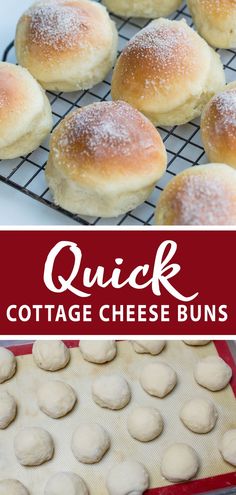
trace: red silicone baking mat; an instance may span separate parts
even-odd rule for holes
[[[199,494],[207,492],[211,492],[215,493],[215,490],[223,490],[218,493],[228,493],[224,489],[235,487],[235,494],[236,492],[236,472],[230,472],[226,474],[194,480],[190,482],[156,488],[152,488],[145,493],[152,495],[190,495]],[[215,341],[214,344],[218,354],[230,365],[233,370],[233,377],[230,385],[235,397],[236,395],[236,364],[231,348],[234,344],[224,341]],[[21,356],[31,354],[32,350],[32,344],[25,344],[21,345],[10,346],[10,348],[16,356]],[[68,347],[74,348],[79,346],[79,341],[64,341]],[[189,348],[195,353],[196,348]]]

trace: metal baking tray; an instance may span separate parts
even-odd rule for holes
[[[11,474],[18,475],[14,462],[14,456],[7,446],[8,441],[14,439],[15,429],[24,425],[24,409],[28,415],[27,424],[36,423],[49,429],[56,438],[57,451],[58,449],[57,435],[60,436],[63,429],[66,444],[60,449],[62,456],[68,447],[68,431],[71,427],[68,423],[76,423],[78,415],[83,418],[83,413],[88,421],[95,416],[90,411],[91,403],[87,397],[88,386],[95,373],[103,373],[103,367],[84,362],[77,354],[78,341],[65,341],[66,345],[76,352],[69,367],[54,374],[52,378],[66,380],[79,391],[80,403],[78,409],[72,413],[72,417],[56,421],[50,419],[38,412],[33,391],[37,388],[41,380],[48,379],[48,373],[38,369],[33,365],[31,357],[32,343],[16,341],[0,341],[0,345],[7,345],[18,357],[18,376],[2,385],[15,395],[20,391],[21,401],[28,389],[31,395],[21,407],[20,414],[16,425],[12,424],[9,430],[9,439],[8,430],[1,432],[0,449],[2,445],[6,456],[5,464],[1,460],[1,466],[5,465],[7,476]],[[181,343],[170,341],[163,353],[163,359],[170,360],[181,377],[182,387],[182,393],[187,396],[192,393],[191,379],[190,374],[186,372],[186,366],[192,366],[192,362],[202,356],[211,353],[218,353],[233,368],[233,378],[231,382],[231,390],[219,392],[213,399],[221,410],[221,423],[214,435],[217,440],[221,429],[225,427],[225,421],[230,425],[234,424],[234,417],[232,409],[228,410],[228,404],[233,404],[233,398],[236,394],[236,347],[235,342],[227,341],[216,341],[208,347],[192,348]],[[232,495],[236,493],[236,475],[235,470],[225,465],[222,470],[222,461],[219,465],[216,457],[212,472],[209,476],[209,466],[204,466],[196,480],[175,485],[161,481],[161,487],[148,490],[146,495]],[[95,420],[101,421],[100,416],[105,415],[103,419],[106,423],[107,428],[116,428],[116,421],[119,428],[119,434],[114,432],[113,455],[120,457],[118,445],[121,437],[122,449],[135,455],[143,463],[142,456],[155,467],[155,458],[158,454],[158,445],[152,444],[141,446],[125,444],[127,440],[123,430],[126,430],[126,410],[122,411],[117,419],[99,408]],[[112,363],[108,364],[110,370],[115,369],[124,370],[132,383],[133,402],[141,401],[141,389],[135,384],[140,368],[145,362],[156,358],[135,354],[128,343],[119,343],[119,351],[118,356]],[[172,402],[179,398],[170,395],[170,403],[165,402],[162,407],[158,402],[157,407],[161,407],[171,430],[175,429],[176,442],[178,434],[187,441],[187,432],[173,421],[173,412],[180,404],[173,406]],[[105,466],[101,462],[95,469],[99,469],[101,463],[101,471],[92,472],[90,467],[78,466],[80,474],[89,480],[91,488],[97,476],[96,491],[92,490],[92,494],[103,493],[99,487],[99,480],[102,473],[109,467],[106,463],[111,461],[105,459]],[[213,437],[195,435],[196,450],[200,450],[206,461],[210,457],[208,451],[215,451],[215,441]],[[46,472],[42,474],[48,476],[60,468],[60,462],[64,469],[77,470],[77,463],[70,457],[56,458],[56,464],[47,463]],[[38,480],[42,484],[40,468],[30,469],[30,482],[34,487],[35,478],[37,482],[37,494],[42,493],[42,489],[38,487]],[[21,468],[19,471],[20,479],[27,484],[27,470]],[[179,346],[181,346],[182,365],[179,364]],[[163,439],[164,445],[171,439],[167,430],[167,438]],[[4,478],[5,474],[0,470],[0,478]],[[145,397],[150,402],[158,399]]]

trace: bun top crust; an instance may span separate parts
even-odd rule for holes
[[[208,20],[210,18],[213,22],[216,21],[216,26],[218,19],[221,23],[225,19],[231,18],[232,13],[236,13],[236,0],[194,0],[194,7],[196,10],[200,10],[202,14],[207,16]]]
[[[76,182],[85,187],[91,186],[97,189],[101,186],[109,191],[120,189],[121,191],[132,190],[154,183],[165,171],[167,160],[165,148],[161,138],[154,126],[142,114],[125,103],[119,102],[106,102],[93,104],[73,112],[57,127],[52,136],[51,143],[51,152],[50,156],[56,169],[69,179]]]
[[[16,34],[16,48],[18,58],[23,65],[32,67],[33,71],[37,71],[37,64],[39,64],[38,70],[46,71],[47,67],[51,70],[58,62],[62,63],[72,59],[86,62],[91,55],[91,49],[102,50],[107,50],[107,44],[111,42],[113,25],[104,6],[89,0],[45,0],[36,3],[29,8],[22,16],[18,22]]]
[[[156,225],[194,225],[198,226],[205,225],[236,225],[236,171],[224,164],[218,163],[210,164],[192,167],[187,169],[179,174],[169,182],[161,196],[157,205],[156,216]]]
[[[209,150],[211,152],[219,153],[226,158],[231,152],[235,157],[236,145],[236,81],[226,86],[225,90],[212,98],[205,108],[201,120],[201,130],[204,143]],[[236,158],[234,158],[234,162],[236,163]]]
[[[7,146],[21,137],[25,132],[29,132],[29,128],[33,121],[44,108],[45,97],[43,91],[35,79],[30,74],[27,70],[19,66],[3,62],[0,62],[0,147]]]
[[[160,113],[165,113],[181,105],[193,95],[201,93],[208,75],[211,61],[211,53],[208,46],[204,40],[186,24],[185,20],[177,21],[172,21],[165,19],[159,19],[152,22],[130,40],[120,56],[115,68],[112,84],[112,94],[114,99],[123,99],[137,107],[137,100],[139,104],[137,108],[141,109],[145,104],[145,109],[152,111],[153,104],[158,107]]]

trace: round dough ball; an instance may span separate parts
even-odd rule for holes
[[[39,340],[34,343],[32,352],[34,360],[38,367],[48,371],[56,371],[65,367],[68,363],[70,359],[70,351],[62,341],[57,340],[47,341]]]
[[[131,460],[127,460],[129,461],[124,461],[114,466],[110,471],[107,476],[106,485],[109,495],[141,495],[148,489],[149,485],[149,475],[145,467],[141,463]]]
[[[102,375],[97,377],[94,381],[92,385],[92,395],[94,400],[99,406],[114,410],[118,410],[124,408],[129,402],[131,398],[131,391],[129,385],[125,379],[125,378],[117,374],[112,374],[108,375]]]
[[[147,442],[152,440],[159,436],[163,429],[163,421],[162,417],[160,413],[157,409],[149,407],[137,407],[129,414],[128,419],[128,430],[131,436],[136,439],[143,442]]]
[[[51,435],[45,430],[41,428],[37,427],[25,427],[18,432],[15,438],[14,443],[15,454],[19,462],[24,466],[38,466],[51,459],[53,455],[54,451],[54,444]]]
[[[225,84],[225,76],[222,63],[219,56],[194,30],[189,27],[184,19],[180,21],[165,19],[161,18],[153,21],[140,31],[129,41],[119,57],[114,70],[112,80],[112,99],[125,101],[145,114],[157,126],[171,126],[184,124],[201,115],[204,106],[216,92],[221,91]]]
[[[174,12],[181,4],[183,0],[103,0],[103,2],[111,12],[119,16],[126,17],[132,17],[151,18],[155,19],[155,18],[168,16]]]
[[[15,374],[16,370],[16,359],[13,353],[9,350],[4,347],[0,347],[0,383],[2,383],[9,379]]]
[[[98,424],[91,424],[81,424],[76,430],[73,435],[72,440],[72,449],[73,453],[77,460],[83,463],[93,464],[99,462],[108,450],[110,446],[110,438],[108,433],[103,427]]]
[[[161,463],[161,471],[163,476],[168,480],[172,482],[177,482],[186,481],[192,479],[196,474],[199,468],[199,461],[198,456],[196,452],[193,448],[186,444],[182,443],[175,443],[165,450]]]
[[[20,482],[18,480],[10,479],[6,479],[8,480],[4,480],[0,481],[0,495],[29,495],[29,493],[25,486]]]
[[[211,342],[211,340],[184,340],[183,342],[188,345],[191,346],[204,346]]]
[[[162,352],[166,344],[166,341],[162,340],[133,340],[132,343],[134,350],[138,353],[145,353],[153,355],[157,355]]]
[[[40,387],[38,391],[38,404],[40,409],[46,414],[51,417],[56,419],[64,416],[70,412],[73,408],[75,404],[77,398],[75,393],[73,389],[70,385],[60,381],[50,381],[52,382],[47,382]]]
[[[236,81],[227,85],[222,92],[213,97],[204,109],[201,119],[201,134],[204,147],[207,155],[210,161],[218,163],[225,163],[231,166],[235,169],[236,167]]]
[[[231,379],[232,375],[232,371],[228,364],[221,358],[216,356],[209,356],[200,360],[196,365],[194,371],[194,376],[197,382],[202,386],[212,391],[218,391],[224,389],[228,384]]]
[[[51,130],[53,125],[51,106],[45,93],[38,83],[27,70],[19,66],[0,61],[0,159],[11,159],[26,155],[39,147]]]
[[[87,0],[42,0],[32,5],[21,17],[17,26],[15,43],[17,59],[20,64],[28,69],[44,88],[53,91],[64,91],[68,92],[89,89],[103,80],[112,67],[116,57],[118,37],[115,24],[110,18],[105,8],[98,3]]]
[[[225,461],[233,465],[234,466],[236,466],[236,429],[231,429],[224,434],[221,440],[220,447],[220,451]]]
[[[236,48],[236,5],[235,0],[187,0],[188,6],[192,15],[194,22],[199,33],[208,43],[217,48]]]
[[[157,362],[155,363],[150,363],[145,366],[142,371],[140,379],[141,384],[144,390],[151,395],[162,398],[171,392],[175,386],[177,382],[177,376],[175,371],[170,366],[165,363],[161,362]]]
[[[167,185],[161,194],[156,208],[155,221],[155,225],[194,225],[198,226],[205,225],[236,225],[236,171],[224,164],[214,164],[201,165],[192,167],[185,170],[172,179]]]
[[[59,472],[51,477],[48,481],[45,488],[44,495],[89,495],[88,489],[84,481],[81,477],[74,473],[70,472]]]
[[[15,419],[17,408],[16,402],[13,396],[11,395],[6,391],[0,391],[0,429],[4,429],[9,426],[10,423]]]
[[[180,412],[180,418],[187,428],[196,433],[207,433],[213,429],[216,423],[218,416],[217,410],[214,404],[210,401],[206,399],[200,398],[195,398],[186,402],[183,406]]]
[[[116,355],[117,351],[116,342],[113,340],[106,340],[92,341],[80,340],[80,348],[83,358],[88,361],[94,363],[102,364],[113,360]]]
[[[155,184],[166,171],[167,156],[164,144],[158,130],[142,114],[124,102],[103,101],[89,105],[71,112],[56,128],[52,134],[49,157],[46,167],[46,177],[56,203],[73,213],[105,217],[115,217],[133,209],[145,201],[153,190]]]

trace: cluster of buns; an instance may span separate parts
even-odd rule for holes
[[[89,89],[104,79],[114,64],[117,52],[118,36],[116,28],[106,9],[118,15],[157,18],[135,35],[127,44],[116,63],[113,74],[111,91],[113,102],[101,102],[77,110],[65,118],[53,132],[50,145],[50,153],[46,169],[46,177],[56,204],[75,214],[108,217],[121,215],[143,203],[166,170],[167,158],[163,141],[153,125],[170,126],[185,124],[203,113],[201,123],[202,139],[211,165],[194,170],[188,170],[172,181],[162,195],[157,207],[156,224],[234,224],[236,212],[234,188],[235,184],[234,172],[225,165],[217,166],[218,162],[236,167],[236,124],[236,84],[225,86],[225,75],[220,57],[197,32],[190,28],[184,20],[174,22],[159,16],[167,16],[179,7],[181,0],[103,0],[104,5],[90,0],[41,0],[32,5],[21,17],[17,25],[15,45],[19,67],[4,63],[0,64],[0,158],[12,158],[29,153],[40,145],[52,128],[52,112],[43,89],[58,91],[75,91]],[[236,6],[234,0],[188,0],[199,33],[214,46],[234,46]],[[216,186],[220,181],[222,185],[219,191]]]

